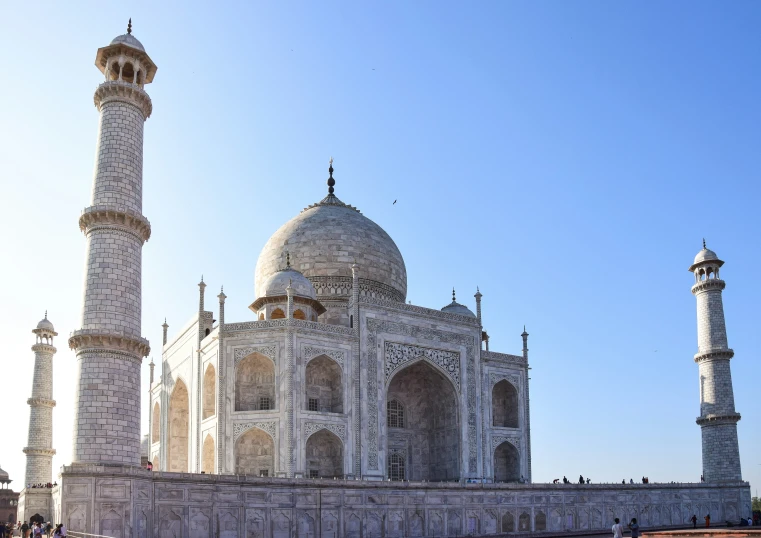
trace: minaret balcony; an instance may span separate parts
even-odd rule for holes
[[[94,96],[94,104],[99,111],[103,105],[112,101],[126,101],[138,107],[142,112],[145,119],[149,118],[152,112],[152,103],[148,94],[136,84],[129,82],[116,80],[104,82],[97,87]]]
[[[58,351],[54,346],[47,344],[41,343],[33,345],[31,349],[36,353],[47,353],[54,354]]]
[[[48,399],[42,398],[29,398],[26,403],[31,406],[35,406],[48,407],[52,408],[56,406],[56,401]]]
[[[731,359],[734,355],[734,350],[726,348],[725,349],[713,350],[705,352],[694,354],[694,361],[697,363],[708,360],[727,360]]]
[[[738,413],[730,413],[732,414],[718,415],[709,415],[696,418],[696,423],[701,426],[711,425],[728,424],[735,424],[741,419],[741,415]]]
[[[69,348],[81,352],[89,349],[98,350],[104,350],[124,353],[125,358],[129,358],[138,362],[142,362],[142,357],[147,357],[150,352],[150,346],[148,340],[141,337],[132,336],[124,334],[116,334],[92,330],[83,330],[71,332],[69,340]]]
[[[151,228],[149,220],[138,212],[120,205],[108,205],[102,204],[85,208],[80,216],[79,223],[80,230],[86,234],[93,229],[114,227],[123,229],[136,235],[144,242],[149,240],[151,233]]]
[[[724,281],[720,279],[706,279],[698,282],[692,286],[691,291],[694,295],[703,291],[713,290],[722,291],[726,285]]]

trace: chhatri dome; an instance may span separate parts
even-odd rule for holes
[[[711,250],[706,247],[705,239],[703,239],[703,247],[701,251],[695,256],[693,264],[690,266],[689,270],[692,271],[700,264],[707,262],[714,262],[720,267],[725,263],[721,260],[715,252]]]
[[[452,303],[442,308],[441,311],[449,313],[462,315],[475,318],[476,316],[470,309],[465,306],[461,304],[456,302],[456,297],[454,288],[453,287],[452,296]]]
[[[36,328],[38,329],[45,330],[52,332],[54,332],[54,327],[52,323],[47,318],[47,310],[45,313],[45,317],[38,323]]]
[[[295,296],[306,297],[312,299],[316,299],[316,292],[310,281],[300,272],[292,268],[290,264],[290,254],[286,252],[286,267],[268,277],[263,284],[263,296],[270,297],[287,295],[287,287],[291,287]]]
[[[329,194],[321,201],[306,208],[298,215],[279,228],[268,240],[260,254],[256,267],[255,296],[261,297],[267,294],[267,282],[283,268],[285,252],[289,252],[292,263],[316,287],[328,290],[325,294],[348,296],[351,284],[352,272],[351,266],[355,263],[360,266],[360,285],[367,288],[371,294],[403,302],[406,298],[407,284],[406,267],[400,251],[392,239],[382,228],[359,212],[356,208],[344,203],[333,194],[335,183],[331,158],[329,184]]]

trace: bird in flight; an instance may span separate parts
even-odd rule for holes
[[[392,204],[393,205],[395,205],[397,202],[396,198]]]

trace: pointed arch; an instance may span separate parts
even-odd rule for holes
[[[182,379],[178,379],[170,398],[168,419],[169,429],[168,464],[168,472],[188,472],[189,464],[189,396],[187,387]]]
[[[505,441],[495,448],[494,455],[494,482],[518,482],[520,479],[520,459],[518,450],[512,443]]]
[[[213,364],[209,363],[206,369],[203,380],[203,406],[202,419],[210,418],[216,414],[216,371]]]
[[[151,442],[156,443],[160,441],[160,407],[159,402],[155,402],[152,413],[152,421]]]
[[[214,474],[215,465],[215,445],[214,440],[211,434],[207,434],[203,442],[202,455],[202,471],[206,474]]]
[[[427,360],[415,360],[405,365],[395,372],[388,385],[385,402],[404,402],[403,425],[408,434],[403,438],[391,434],[387,408],[385,429],[388,454],[398,451],[407,451],[406,480],[446,481],[460,478],[460,411],[456,388],[451,379]]]
[[[508,380],[504,379],[494,385],[492,392],[492,411],[493,427],[519,428],[519,406],[518,393],[515,387]]]
[[[270,317],[271,320],[281,319],[285,319],[285,313],[282,309],[278,308],[276,308],[271,312]]]
[[[271,410],[276,408],[275,393],[275,366],[273,360],[266,356],[255,352],[242,359],[235,367],[235,411]]]
[[[274,476],[274,440],[269,434],[262,430],[257,428],[251,428],[243,433],[238,439],[235,444],[235,470],[236,474],[259,476]]]
[[[306,320],[306,315],[303,310],[299,309],[296,309],[293,314],[293,318],[296,319],[302,320]]]
[[[343,444],[338,436],[326,429],[322,429],[308,437],[305,448],[307,477],[315,478],[320,477],[339,477],[343,476]]]
[[[326,355],[319,355],[308,362],[305,369],[305,404],[308,411],[343,413],[343,395],[342,372],[341,368],[336,361]]]

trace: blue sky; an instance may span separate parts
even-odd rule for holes
[[[55,469],[70,460],[75,360],[65,336],[79,326],[85,243],[75,221],[89,201],[98,117],[91,98],[102,77],[93,64],[96,50],[125,31],[127,18],[159,69],[149,91],[155,111],[146,124],[144,214],[151,220],[154,235],[144,248],[143,327],[158,359],[163,318],[177,331],[197,306],[197,282],[204,273],[211,303],[224,283],[229,321],[251,320],[254,268],[264,242],[280,225],[325,194],[328,157],[335,157],[336,194],[386,229],[406,258],[411,302],[438,309],[449,302],[452,285],[470,308],[477,285],[483,294],[483,313],[493,350],[519,353],[524,322],[530,335],[533,471],[536,482],[581,474],[600,482],[649,476],[652,481],[698,481],[701,469],[697,371],[695,305],[688,269],[704,238],[726,263],[722,271],[729,342],[736,354],[732,362],[743,472],[754,488],[761,482],[761,410],[758,403],[760,289],[753,276],[761,263],[758,234],[761,67],[761,3],[739,1],[730,3],[696,2],[426,2],[110,3],[6,3],[0,6],[0,46],[5,53],[0,101],[4,102],[0,146],[5,263],[0,264],[0,318],[5,334],[5,442],[0,445],[0,465],[22,484],[33,358],[31,330],[47,308],[60,334],[55,362]]]

